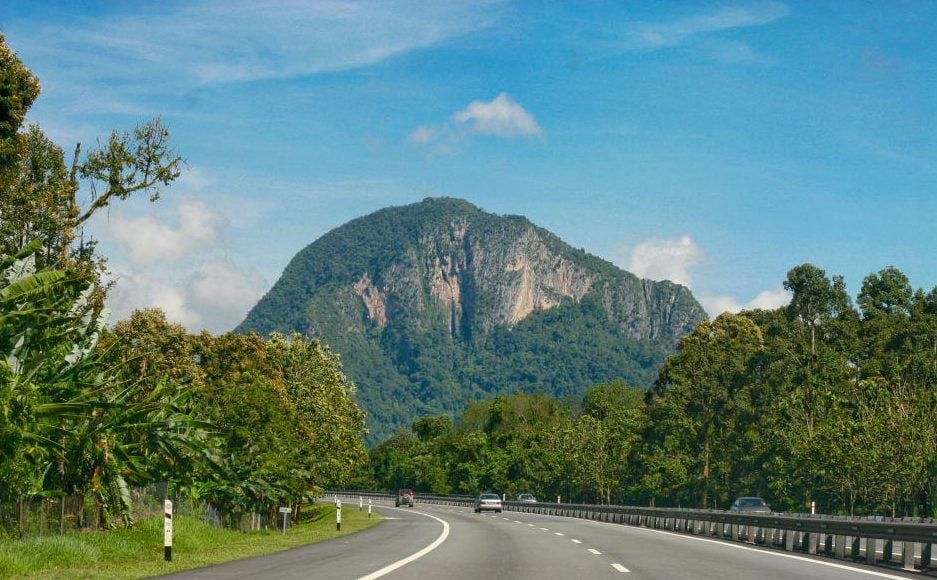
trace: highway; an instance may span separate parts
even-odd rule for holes
[[[561,517],[511,512],[475,514],[471,509],[418,503],[414,509],[378,506],[386,521],[364,532],[276,554],[195,570],[171,576],[182,579],[261,578],[386,579],[399,580],[442,578],[446,580],[613,578],[625,580],[686,578],[728,580],[732,579],[785,580],[793,579],[917,578],[921,575],[762,548],[749,545],[656,530]]]

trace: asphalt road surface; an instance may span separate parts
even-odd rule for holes
[[[357,579],[421,580],[437,578],[448,580],[513,579],[551,579],[603,578],[627,580],[687,578],[725,580],[739,579],[776,580],[803,579],[920,578],[921,575],[762,548],[744,544],[655,530],[569,518],[512,512],[475,514],[471,509],[417,503],[415,508],[378,507],[386,521],[364,532],[280,553],[186,572],[169,577],[192,579]]]

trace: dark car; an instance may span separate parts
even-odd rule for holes
[[[771,508],[761,497],[747,496],[737,498],[730,507],[730,511],[745,513],[771,513]]]
[[[398,489],[398,490],[395,502],[395,506],[398,507],[404,505],[408,506],[412,508],[414,505],[414,494],[413,490],[409,489]]]

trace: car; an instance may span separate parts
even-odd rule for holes
[[[517,501],[523,503],[536,503],[537,501],[536,497],[532,494],[528,493],[524,493],[519,495]]]
[[[402,505],[406,505],[412,508],[414,505],[414,494],[413,490],[409,489],[398,489],[395,504],[396,507],[401,507]]]
[[[499,495],[492,493],[481,493],[475,501],[474,508],[475,513],[479,513],[486,510],[491,510],[501,514],[503,509],[502,504],[502,500]]]
[[[745,513],[771,513],[771,508],[762,498],[753,496],[746,496],[742,497],[738,497],[733,503],[730,508],[730,511]]]

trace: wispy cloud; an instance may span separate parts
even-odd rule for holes
[[[650,52],[689,46],[695,53],[712,60],[734,64],[774,64],[776,59],[761,53],[746,42],[730,37],[734,32],[747,28],[762,26],[776,21],[788,15],[790,9],[784,4],[773,2],[746,5],[717,7],[706,12],[662,22],[633,22],[612,32],[601,35],[603,40],[590,40],[589,44],[604,55]]]
[[[43,95],[32,114],[41,124],[74,122],[75,116],[108,115],[179,117],[192,114],[193,92],[219,84],[293,78],[373,66],[411,51],[432,47],[490,27],[500,20],[502,0],[484,0],[479,2],[406,0],[391,3],[378,0],[325,0],[313,2],[233,0],[222,2],[198,0],[173,2],[114,4],[109,12],[89,17],[76,11],[60,24],[26,17],[3,23],[6,38],[43,80]],[[74,141],[86,141],[97,134],[74,130],[59,131]]]
[[[456,144],[473,135],[493,136],[507,139],[520,138],[541,137],[545,133],[533,115],[506,93],[503,92],[490,101],[474,100],[463,109],[453,114],[448,122],[434,126],[419,126],[408,135],[407,140],[410,144],[431,147],[435,153],[450,153]]]
[[[710,34],[740,28],[759,26],[775,21],[789,14],[789,10],[786,5],[778,3],[766,3],[749,6],[723,7],[711,12],[663,23],[651,23],[643,22],[632,25],[626,34],[626,41],[622,48],[629,50],[652,50],[683,45]]]

